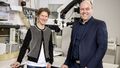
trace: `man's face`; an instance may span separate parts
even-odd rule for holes
[[[92,14],[92,5],[88,2],[85,1],[81,3],[80,6],[80,14],[81,18],[85,21],[89,19]]]

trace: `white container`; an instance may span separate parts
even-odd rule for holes
[[[6,44],[2,43],[0,43],[0,55],[7,53],[6,52]]]

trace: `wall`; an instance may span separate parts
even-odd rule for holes
[[[37,9],[41,7],[48,7],[48,0],[34,0],[35,5],[34,3],[35,7],[35,9]]]
[[[120,44],[120,29],[119,31],[120,27],[120,15],[119,11],[120,13],[120,8],[117,6],[120,6],[120,0],[95,0],[93,1],[94,9],[94,16],[99,19],[101,19],[105,21],[107,25],[109,36],[109,37],[113,37],[117,39],[117,44]]]

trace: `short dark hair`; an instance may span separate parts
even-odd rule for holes
[[[42,8],[38,9],[36,16],[37,15],[38,17],[41,13],[42,12],[44,11],[48,13],[48,17],[50,14],[50,10],[47,8]]]

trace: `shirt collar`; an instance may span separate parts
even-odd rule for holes
[[[82,24],[83,25],[88,23],[88,22],[92,17],[91,15],[88,20],[85,22],[82,21],[84,20],[80,18],[80,24]]]

